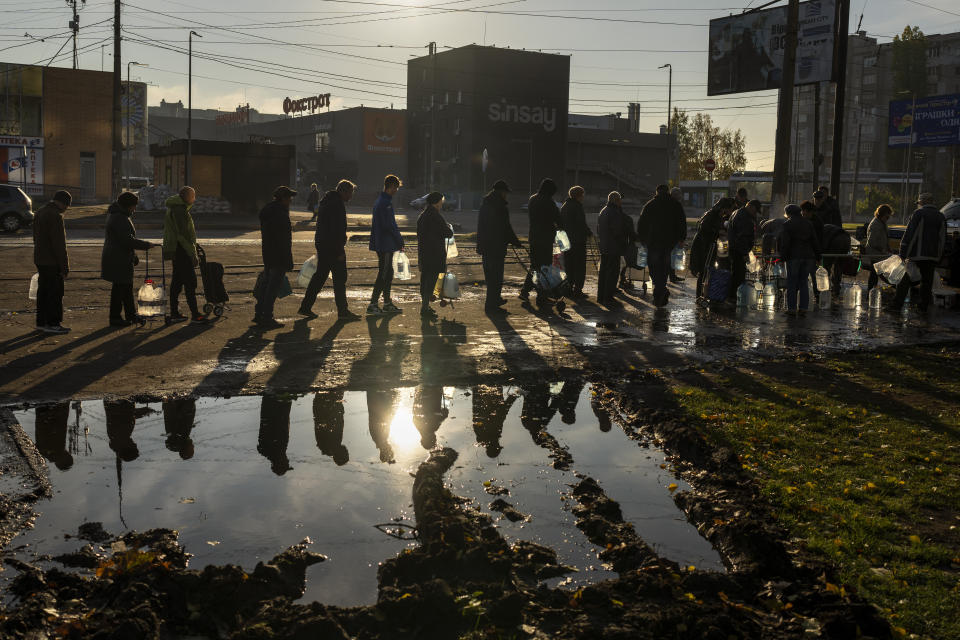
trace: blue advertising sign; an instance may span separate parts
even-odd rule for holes
[[[915,106],[912,99],[908,100],[893,101],[889,102],[888,147],[893,148],[906,147],[911,144],[912,135],[912,146],[950,146],[960,144],[960,94],[948,94],[917,99]]]

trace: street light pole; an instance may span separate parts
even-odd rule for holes
[[[667,130],[668,137],[672,132],[671,126],[672,110],[672,66],[669,62],[665,64],[660,66],[658,69],[667,68],[669,73],[668,78],[668,107]],[[666,148],[667,148],[666,159],[666,180],[669,184],[670,174],[670,151],[669,138],[668,138]]]
[[[133,61],[127,62],[127,78],[125,91],[127,108],[126,113],[126,132],[124,150],[124,164],[126,168],[125,172],[126,176],[126,189],[129,190],[130,186],[130,176],[129,153],[131,141],[130,136],[131,104],[130,81],[130,68],[132,65],[139,66],[148,66],[148,65]]]
[[[188,37],[188,112],[187,135],[187,147],[185,161],[185,182],[183,186],[192,184],[192,39],[194,36],[202,38],[201,35],[191,30]]]

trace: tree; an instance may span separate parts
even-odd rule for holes
[[[868,185],[864,187],[864,199],[856,199],[856,211],[857,215],[862,217],[872,214],[880,204],[888,204],[896,210],[896,206],[900,201],[899,196],[895,194],[887,188]]]
[[[732,173],[744,170],[746,166],[745,138],[741,130],[721,129],[714,125],[710,116],[702,113],[696,113],[691,117],[686,111],[674,109],[672,124],[677,132],[679,176],[680,180],[705,180],[709,177],[703,166],[705,160],[712,157],[716,163],[716,168],[713,174],[714,179],[721,180],[729,178]]]
[[[918,27],[912,27],[908,25],[904,29],[902,34],[894,37],[892,44],[892,67],[894,78],[894,93],[905,93],[923,97],[927,95],[927,43],[925,35]]]

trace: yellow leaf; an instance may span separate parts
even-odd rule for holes
[[[696,598],[692,593],[688,592],[684,594],[687,599],[691,600],[695,600]]]
[[[670,483],[667,488],[671,493],[675,491],[678,487],[679,486],[675,483]]]
[[[611,599],[612,604],[613,604],[619,607],[623,607],[624,605],[625,604],[621,601],[615,599]]]
[[[913,534],[909,536],[909,540],[913,543],[915,544],[919,544],[923,541],[921,539],[917,534]]]

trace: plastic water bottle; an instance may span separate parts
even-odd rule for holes
[[[647,268],[648,251],[645,245],[640,244],[637,248],[637,258],[636,262],[637,268]]]
[[[763,297],[762,302],[764,310],[775,310],[777,290],[773,282],[768,282],[763,285]]]
[[[555,235],[554,246],[554,252],[562,253],[568,251],[572,246],[567,233],[563,230],[558,230]]]
[[[399,280],[407,280],[411,279],[409,264],[409,260],[406,255],[406,254],[400,251],[396,251],[393,255],[393,266],[396,278]]]
[[[763,294],[763,284],[759,281],[755,281],[753,284],[753,293],[752,306],[758,310],[762,310]]]
[[[829,310],[831,306],[831,292],[827,289],[825,290],[820,290],[819,295],[819,308],[822,310]]]
[[[676,247],[671,254],[671,268],[675,271],[681,271],[685,269],[686,265],[686,251],[681,247]]]
[[[144,283],[139,289],[137,298],[139,315],[146,317],[155,317],[164,315],[165,309],[164,291],[163,287],[148,279]]]
[[[39,274],[35,273],[32,277],[29,284],[28,295],[29,300],[36,300],[38,293],[38,286]]]
[[[755,305],[756,295],[754,287],[745,282],[738,287],[737,294],[737,308],[746,308],[750,306],[752,301]]]
[[[897,285],[907,272],[907,269],[903,261],[893,268],[888,277],[889,282],[894,285]]]
[[[298,285],[304,288],[308,286],[317,269],[318,259],[316,253],[306,261],[302,265],[297,278]]]
[[[880,286],[876,286],[870,290],[868,295],[869,309],[881,309],[882,296]]]
[[[830,281],[828,272],[823,266],[819,266],[815,273],[817,288],[820,291],[829,293],[830,287]]]
[[[859,285],[851,284],[844,287],[842,298],[844,307],[850,309],[854,309],[860,306],[862,293]]]

